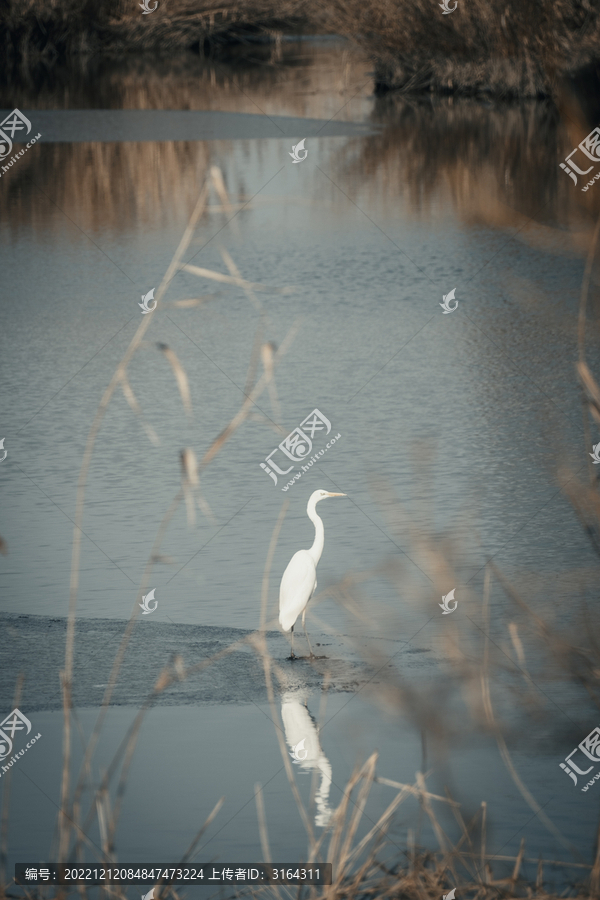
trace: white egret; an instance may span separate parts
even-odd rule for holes
[[[305,627],[306,608],[317,587],[316,568],[324,547],[324,528],[322,520],[316,513],[316,504],[324,498],[348,496],[342,493],[333,493],[322,490],[316,490],[309,499],[306,513],[315,526],[315,538],[311,548],[297,551],[290,561],[282,577],[280,588],[279,607],[280,611],[279,618],[280,625],[285,632],[291,631],[291,659],[295,658],[293,650],[293,628],[298,617],[302,612],[302,622],[311,657],[314,656]]]

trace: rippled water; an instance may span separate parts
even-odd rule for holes
[[[505,108],[476,103],[385,101],[372,98],[368,64],[342,44],[327,41],[284,44],[280,57],[212,66],[201,60],[99,64],[91,71],[59,74],[47,86],[20,84],[2,90],[2,106],[23,108],[43,138],[0,181],[4,294],[1,317],[2,430],[8,455],[1,467],[0,533],[10,549],[0,566],[5,633],[23,648],[3,677],[6,712],[17,667],[27,672],[20,708],[32,710],[45,742],[20,763],[28,778],[14,779],[10,861],[42,858],[50,844],[60,768],[60,714],[42,689],[57,673],[44,665],[44,637],[22,615],[57,618],[67,615],[76,484],[86,440],[99,400],[141,320],[140,296],[160,284],[211,165],[220,166],[236,218],[214,190],[184,259],[196,266],[229,274],[221,251],[229,253],[242,277],[273,289],[250,298],[238,287],[179,271],[127,372],[131,387],[160,444],[151,444],[140,420],[117,390],[100,428],[87,485],[77,616],[106,621],[81,664],[86,686],[78,699],[84,731],[90,730],[106,674],[94,685],[94,666],[113,658],[160,523],[180,485],[179,450],[188,445],[201,457],[243,404],[256,334],[280,347],[293,328],[293,341],[275,371],[275,391],[262,393],[253,412],[201,475],[201,491],[212,517],[199,510],[191,528],[181,505],[170,524],[151,578],[159,609],[138,621],[131,665],[142,665],[149,689],[178,637],[145,648],[141,629],[179,628],[187,666],[211,650],[195,648],[187,628],[203,626],[202,641],[221,640],[220,629],[256,629],[265,561],[283,499],[291,504],[274,554],[267,619],[275,630],[278,580],[292,553],[313,541],[305,503],[316,487],[349,495],[320,505],[327,539],[319,568],[319,590],[348,575],[401,560],[403,573],[395,585],[380,568],[362,592],[360,609],[368,624],[349,618],[326,595],[308,618],[309,631],[335,662],[357,661],[351,639],[373,632],[401,674],[427,682],[440,674],[450,628],[462,631],[480,612],[484,562],[491,556],[506,575],[526,585],[531,599],[568,623],[574,595],[597,584],[598,564],[557,481],[557,469],[580,471],[586,450],[575,374],[577,313],[588,228],[598,210],[593,190],[581,200],[556,164],[577,142],[571,118],[560,120],[539,104]],[[226,691],[234,668],[200,693],[149,713],[133,767],[118,843],[120,858],[176,858],[222,793],[229,799],[206,843],[205,856],[261,858],[253,795],[255,781],[263,782],[274,859],[304,854],[306,841],[284,775],[258,672],[248,672],[249,699]],[[421,735],[401,717],[384,714],[361,694],[366,675],[340,671],[329,706],[332,725],[312,734],[311,764],[297,769],[305,798],[313,774],[319,783],[314,814],[323,826],[358,758],[380,750],[379,773],[402,782],[429,765],[437,791],[449,784],[471,812],[488,800],[493,852],[513,853],[525,828],[530,856],[565,854],[518,794],[492,741],[466,729],[446,758],[439,747],[423,761]],[[521,778],[586,859],[593,843],[592,797],[575,795],[557,763],[597,724],[590,710],[569,708],[570,686],[558,684],[555,734],[531,734],[514,749]],[[278,443],[317,407],[340,439],[286,493],[259,467]],[[292,680],[278,697],[289,746],[318,712],[323,673],[286,664],[287,642],[274,632],[270,649]],[[460,604],[451,624],[440,614],[436,562],[420,552],[409,529],[389,516],[391,496],[399,497],[413,523],[433,534],[451,557]],[[156,343],[172,347],[188,377],[194,418],[186,417],[170,363]],[[134,713],[113,709],[98,758],[103,765]],[[507,599],[494,585],[492,634],[506,638]],[[374,819],[391,797],[378,785],[367,812]],[[296,166],[288,154],[304,136],[309,156]],[[405,842],[413,810],[394,826],[393,839]],[[459,306],[443,316],[440,301],[454,287]],[[598,363],[598,338],[589,334],[588,361]],[[38,787],[47,799],[33,826],[29,810],[40,802]],[[126,680],[119,705],[134,705]],[[425,651],[421,668],[404,651]],[[176,303],[209,294],[200,306]]]

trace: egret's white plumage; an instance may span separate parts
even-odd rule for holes
[[[279,621],[283,631],[292,631],[292,645],[291,658],[294,658],[293,649],[293,627],[298,617],[302,612],[302,620],[311,656],[312,650],[305,627],[306,606],[317,588],[316,569],[324,547],[324,531],[323,522],[316,512],[316,505],[320,500],[330,497],[347,496],[341,493],[333,493],[318,489],[310,497],[307,506],[307,514],[315,527],[315,538],[311,548],[297,551],[290,561],[283,575],[280,587],[279,608]]]

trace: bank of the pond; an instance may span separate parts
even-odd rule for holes
[[[600,16],[597,8],[585,8],[573,0],[524,4],[516,0],[445,0],[444,4],[433,4],[428,0],[395,0],[384,4],[375,0],[330,0],[326,22],[337,32],[358,42],[362,50],[368,52],[375,65],[375,88],[377,93],[399,90],[409,93],[422,93],[495,96],[505,99],[555,97],[563,80],[596,66],[600,58]]]
[[[237,628],[212,627],[162,621],[140,616],[134,628],[111,701],[112,706],[138,706],[145,702],[163,666],[179,655],[186,666],[195,666],[206,660],[207,666],[192,679],[175,683],[156,698],[160,705],[195,705],[207,703],[247,703],[266,702],[267,694],[262,663],[247,641],[251,631]],[[9,698],[14,695],[16,679],[27,658],[26,677],[21,702],[28,711],[62,709],[62,693],[58,673],[64,664],[67,619],[56,617],[0,615],[0,630],[7,639],[0,675],[0,697]],[[267,638],[269,647],[279,663],[285,666],[289,679],[286,689],[292,689],[297,681],[306,689],[320,689],[326,670],[331,693],[356,692],[369,680],[375,687],[379,682],[369,667],[358,660],[348,641],[314,633],[316,652],[328,657],[311,662],[301,659],[289,664],[289,643],[280,631],[268,631]],[[101,702],[109,680],[114,658],[126,632],[127,619],[88,619],[78,619],[76,626],[74,701],[77,707],[93,707]],[[405,642],[385,641],[390,655]],[[32,646],[44,646],[44,653],[31,654]],[[422,667],[422,661],[409,658],[411,667]],[[297,640],[295,649],[301,655],[304,651]]]
[[[282,32],[291,33],[306,27],[309,21],[305,3],[300,0],[244,0],[215,5],[206,2],[194,3],[189,0],[170,0],[168,5],[162,0],[149,0],[145,6],[128,0],[107,0],[92,4],[84,0],[36,0],[26,5],[9,0],[0,9],[0,26],[4,53],[0,54],[7,60],[35,61],[41,59],[52,64],[57,58],[86,54],[118,54],[124,52],[173,52],[187,49],[204,54],[243,44],[274,41]]]
[[[563,80],[593,74],[600,61],[600,10],[586,7],[572,0],[525,5],[515,0],[469,0],[451,0],[443,5],[424,0],[397,0],[384,4],[376,0],[333,0],[325,6],[314,0],[238,0],[218,5],[179,0],[150,0],[148,8],[128,0],[106,0],[95,4],[82,0],[34,0],[25,7],[16,0],[7,0],[0,10],[1,56],[10,64],[44,60],[46,64],[73,55],[195,51],[201,55],[227,55],[241,46],[271,43],[278,49],[282,37],[302,33],[340,35],[356,42],[374,61],[373,85],[376,93],[400,92],[494,96],[506,99],[555,97]]]

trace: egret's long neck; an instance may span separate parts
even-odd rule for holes
[[[311,505],[307,510],[308,515],[315,527],[315,536],[313,544],[309,551],[308,551],[313,559],[315,566],[317,565],[323,550],[324,544],[324,528],[322,520],[316,512],[315,506]]]

